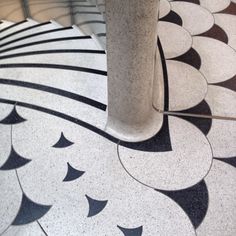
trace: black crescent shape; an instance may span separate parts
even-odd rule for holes
[[[236,168],[236,155],[235,157],[225,158],[220,158],[214,157],[214,159],[224,162]]]
[[[141,226],[137,228],[134,228],[130,229],[132,228],[127,229],[129,228],[124,228],[120,226],[117,226],[122,232],[124,235],[125,236],[142,236],[143,230],[143,226]]]
[[[100,213],[106,206],[108,202],[107,200],[102,201],[94,199],[93,199],[87,195],[85,195],[88,201],[89,205],[89,212],[87,217],[92,217]]]
[[[204,135],[207,135],[209,132],[212,126],[212,119],[210,118],[202,118],[190,116],[184,116],[184,114],[180,116],[176,115],[175,116],[183,119],[188,121],[194,125],[202,131]],[[193,114],[206,115],[211,116],[212,114],[210,107],[206,101],[204,100],[197,105],[189,109],[185,110],[177,111],[180,113]]]
[[[11,170],[19,168],[25,165],[31,161],[30,159],[27,159],[21,156],[15,151],[13,145],[11,148],[11,151],[8,158],[4,164],[0,167],[0,170]]]
[[[183,25],[183,22],[180,16],[175,12],[171,10],[168,15],[165,16],[159,19],[161,21],[163,21],[173,23],[178,25],[181,26]]]
[[[228,44],[229,39],[228,38],[227,34],[226,33],[221,27],[216,24],[214,24],[211,29],[206,32],[203,33],[197,36],[202,36],[211,38],[216,39],[226,44]]]
[[[74,143],[69,140],[64,136],[63,132],[61,132],[61,135],[59,139],[52,147],[57,148],[65,148],[70,146],[74,144]]]
[[[0,121],[0,124],[11,125],[18,124],[23,122],[27,120],[25,119],[19,115],[17,111],[15,105],[14,107],[8,116],[4,118],[4,119]]]
[[[68,167],[67,173],[64,179],[63,178],[63,182],[67,182],[72,181],[79,178],[85,173],[84,171],[80,171],[71,166],[69,163],[67,163]]]
[[[49,211],[52,206],[50,205],[45,205],[39,204],[34,202],[25,195],[25,193],[23,193],[21,204],[20,208],[17,215],[12,223],[12,225],[24,225],[35,221],[42,217]]]

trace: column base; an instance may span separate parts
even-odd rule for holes
[[[152,137],[158,133],[162,126],[163,122],[163,114],[153,109],[151,112],[150,117],[145,123],[141,124],[134,124],[129,125],[114,118],[115,117],[108,116],[108,119],[105,131],[111,135],[123,141],[132,142],[137,142],[144,141]]]

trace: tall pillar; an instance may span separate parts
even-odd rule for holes
[[[155,72],[155,64],[157,52],[157,27],[159,0],[106,0],[107,47],[108,83],[108,119],[106,129],[107,132],[122,140],[134,142],[148,139],[157,133],[162,125],[162,115],[153,109],[153,92],[154,79],[158,79]]]

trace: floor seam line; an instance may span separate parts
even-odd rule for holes
[[[166,111],[159,110],[157,111],[165,115],[171,115],[184,116],[199,118],[205,118],[212,119],[225,120],[236,121],[236,117],[228,117],[224,116],[210,115],[199,114],[191,113],[178,112]]]

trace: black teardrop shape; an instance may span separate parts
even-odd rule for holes
[[[236,157],[232,157],[228,158],[213,158],[215,159],[226,163],[236,168]]]
[[[137,228],[133,228],[131,229],[125,228],[118,226],[117,227],[123,232],[124,236],[141,236],[143,231],[143,226],[141,226]]]
[[[63,182],[67,182],[72,181],[80,177],[85,173],[84,171],[80,171],[71,166],[69,163],[67,163],[68,167],[67,174],[63,180]]]
[[[0,124],[11,125],[18,124],[23,122],[27,120],[25,119],[19,115],[17,111],[15,105],[9,115],[2,120],[1,119]]]
[[[93,199],[87,195],[85,195],[88,201],[89,205],[89,212],[87,217],[92,217],[100,213],[106,206],[108,202],[107,200],[103,201],[101,201]]]
[[[61,134],[60,139],[51,147],[58,148],[65,148],[74,144],[74,143],[70,141],[64,136],[63,132],[61,132]]]
[[[30,199],[23,193],[21,204],[20,208],[17,215],[12,223],[12,225],[24,225],[33,222],[37,220],[43,216],[48,212],[51,207],[51,205],[45,205],[39,204],[34,202]]]
[[[0,170],[10,170],[19,168],[25,165],[31,161],[30,159],[27,159],[21,156],[15,151],[13,145],[11,148],[11,151],[8,158],[4,164],[0,167]]]

